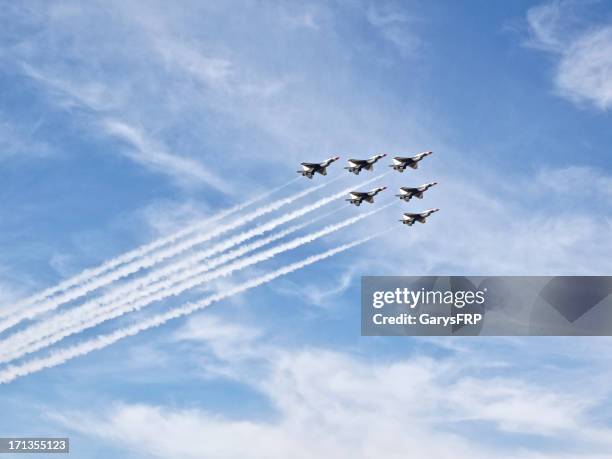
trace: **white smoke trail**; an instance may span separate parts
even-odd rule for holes
[[[161,279],[174,272],[172,270],[158,273],[159,275],[152,277],[149,282],[141,282],[141,279],[116,289],[112,292],[68,311],[58,314],[47,320],[30,326],[0,341],[0,363],[14,360],[24,353],[33,352],[29,346],[57,332],[65,329],[77,319],[82,319],[83,315],[93,311],[107,303],[121,299],[125,301],[142,296],[144,292],[143,288],[157,280]],[[201,267],[197,272],[203,272],[285,237],[301,229],[338,212],[346,206],[342,206],[303,223],[292,226],[268,237],[260,239],[253,243],[239,248]],[[201,261],[202,257],[199,253],[193,261]],[[186,268],[193,266],[191,262]],[[191,270],[189,274],[194,274]]]
[[[326,198],[311,206],[308,206],[280,217],[227,240],[208,249],[197,253],[185,259],[156,270],[143,277],[138,278],[86,303],[62,313],[57,314],[49,319],[30,326],[9,336],[0,342],[0,363],[15,359],[15,352],[28,348],[29,345],[65,328],[77,318],[78,319],[104,305],[117,300],[125,301],[142,295],[146,287],[177,272],[188,270],[190,274],[195,273],[191,270],[198,266],[198,272],[203,272],[221,264],[213,260],[202,268],[199,263],[213,255],[255,236],[260,235],[280,225],[305,214],[328,203],[330,199]],[[299,225],[295,225],[274,235],[233,251],[229,257],[222,257],[223,263],[273,242],[331,215],[336,214],[347,206],[342,206]]]
[[[177,276],[150,286],[142,290],[137,290],[131,295],[122,298],[118,304],[111,304],[93,311],[89,316],[84,316],[80,308],[52,319],[58,325],[44,323],[13,336],[13,348],[3,345],[1,362],[10,361],[41,349],[57,342],[66,337],[146,306],[151,303],[175,295],[202,284],[243,269],[310,242],[357,222],[392,205],[388,204],[369,212],[347,219],[337,224],[328,226],[323,229],[290,241],[223,267],[215,271],[207,272],[211,269],[232,260],[261,246],[260,241],[237,249],[213,260],[208,264],[200,267],[195,271],[191,271],[182,276]],[[280,235],[284,236],[288,233],[284,231]]]
[[[301,261],[296,262],[231,288],[223,292],[216,293],[201,301],[193,303],[189,303],[135,324],[115,331],[54,352],[46,357],[33,359],[22,364],[9,366],[0,372],[0,384],[8,383],[20,377],[62,364],[72,359],[106,347],[124,338],[135,335],[145,330],[160,326],[171,320],[185,316],[209,306],[214,303],[264,284],[302,268],[364,243],[386,231],[331,249],[320,254],[311,256]]]
[[[101,277],[83,281],[81,285],[59,296],[45,301],[23,311],[19,312],[0,322],[0,333],[26,319],[31,319],[37,315],[54,309],[68,302],[76,299],[90,292],[136,272],[142,269],[150,267],[162,261],[177,255],[194,246],[200,244],[224,233],[237,228],[259,217],[274,211],[303,197],[327,185],[332,182],[327,182],[316,187],[306,190],[291,197],[282,199],[254,211],[233,222],[216,227],[214,230],[200,234],[171,246],[154,254],[136,260]]]
[[[260,195],[244,203],[238,204],[217,214],[210,218],[206,219],[165,237],[156,240],[107,261],[98,267],[86,269],[80,273],[40,292],[19,301],[11,307],[6,309],[0,309],[0,319],[7,316],[19,309],[41,301],[59,292],[67,289],[106,272],[120,265],[131,261],[147,254],[163,246],[171,243],[213,223],[242,210],[261,200],[266,198],[298,181],[301,177],[297,177],[284,184]],[[324,185],[315,188],[319,188]]]
[[[0,363],[12,361],[26,354],[32,353],[58,341],[65,337],[80,331],[80,327],[74,327],[75,323],[86,322],[87,317],[96,317],[99,312],[108,309],[101,307],[112,300],[119,300],[130,303],[139,298],[158,291],[157,285],[153,284],[144,289],[131,289],[126,292],[116,292],[111,296],[102,297],[62,313],[57,314],[48,320],[35,324],[15,333],[0,342]],[[215,258],[209,263],[200,267],[199,271],[207,271],[230,259],[238,257],[245,253],[266,245],[284,237],[308,225],[311,222],[306,222],[299,225],[295,225],[270,236],[239,248],[219,258],[219,263]],[[63,332],[61,336],[57,336],[57,332]]]

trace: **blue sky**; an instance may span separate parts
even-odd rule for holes
[[[0,310],[63,279],[294,180],[298,162],[339,156],[403,155],[431,149],[435,152],[414,175],[387,174],[379,183],[391,187],[440,181],[418,205],[443,209],[424,226],[394,229],[371,241],[198,312],[59,365],[0,385],[0,433],[8,435],[70,435],[74,457],[351,457],[405,457],[406,452],[426,458],[605,458],[611,447],[609,339],[395,339],[359,337],[359,280],[361,275],[480,274],[609,274],[612,192],[610,109],[612,105],[612,10],[607,2],[371,2],[351,0],[344,2],[93,2],[1,2],[0,60]],[[217,291],[228,290],[269,271],[392,226],[403,211],[399,204],[307,245],[65,339],[53,351],[110,332]],[[328,176],[294,181],[270,196],[273,201],[340,177],[324,188],[255,222],[263,222],[374,176],[348,177],[336,163]],[[316,211],[323,219],[299,231],[300,236],[366,211],[342,206],[340,200]]]

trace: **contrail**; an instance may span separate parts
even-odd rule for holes
[[[366,213],[350,218],[312,233],[292,240],[223,267],[215,271],[207,272],[211,269],[258,248],[259,241],[226,254],[201,267],[185,276],[178,276],[153,285],[146,289],[134,292],[131,296],[125,297],[117,304],[112,304],[94,311],[89,317],[84,317],[79,309],[72,310],[68,313],[56,317],[52,320],[59,324],[60,330],[49,329],[48,324],[42,323],[33,330],[26,331],[17,334],[12,337],[18,344],[18,349],[8,349],[3,353],[0,361],[4,362],[16,359],[26,354],[34,352],[57,342],[65,337],[82,331],[143,307],[149,304],[180,293],[202,284],[230,274],[236,271],[269,259],[279,254],[298,247],[355,223],[388,207],[391,203]]]
[[[283,199],[245,215],[236,221],[216,227],[214,231],[198,235],[170,247],[166,249],[135,261],[106,275],[85,284],[53,299],[48,300],[0,322],[0,333],[15,325],[23,320],[32,318],[38,314],[52,310],[68,302],[76,299],[88,293],[132,274],[142,269],[150,267],[160,262],[177,255],[194,246],[207,241],[221,234],[239,227],[250,221],[275,210],[323,187],[325,183],[314,188],[305,191],[288,198]],[[348,192],[348,188],[323,201],[329,202]],[[384,177],[385,173],[363,182],[361,186]],[[306,207],[309,211],[321,206],[313,205]],[[300,213],[299,209],[296,214]]]
[[[160,326],[171,320],[185,316],[231,296],[242,293],[312,264],[364,243],[386,231],[331,249],[320,254],[311,256],[299,262],[293,263],[224,291],[210,296],[199,302],[189,303],[128,327],[123,328],[111,333],[97,337],[57,351],[46,357],[34,359],[19,365],[11,365],[0,372],[0,384],[11,382],[17,378],[37,372],[43,369],[53,367],[64,363],[72,359],[106,347],[124,338],[135,335],[145,330]]]
[[[65,303],[78,298],[90,292],[131,274],[141,269],[150,267],[159,262],[172,257],[196,245],[207,241],[221,234],[239,227],[252,220],[276,210],[331,183],[327,182],[290,197],[279,200],[245,215],[233,222],[218,226],[213,230],[193,237],[149,256],[144,261],[138,259],[97,279],[85,281],[79,286],[58,297],[50,299],[16,314],[0,322],[0,333],[26,319],[30,319],[38,314],[52,310]]]
[[[96,318],[99,312],[103,312],[108,309],[103,307],[111,298],[104,300],[100,299],[87,303],[76,308],[56,315],[47,321],[36,324],[14,334],[0,342],[0,363],[8,362],[48,346],[64,338],[80,331],[83,323],[88,324],[87,319]],[[207,271],[225,262],[282,238],[310,224],[310,221],[291,227],[265,238],[244,246],[220,257],[201,267],[198,272]],[[159,288],[155,283],[146,289],[129,291],[130,295],[120,294],[112,295],[112,299],[124,301],[121,305],[133,303],[135,299],[158,292]],[[89,313],[88,317],[83,315]]]
[[[64,329],[68,329],[67,325],[76,322],[83,321],[83,314],[94,312],[101,306],[114,300],[121,300],[126,301],[143,296],[145,291],[140,288],[147,285],[139,282],[138,285],[124,286],[109,294],[88,302],[78,307],[56,315],[46,321],[32,325],[0,341],[0,363],[13,360],[21,356],[47,346],[57,341],[45,342],[44,346],[38,345],[45,338]],[[287,236],[301,229],[338,212],[342,208],[337,208],[330,212],[320,215],[315,218],[291,227],[265,238],[260,239],[248,245],[239,248],[223,256],[213,260],[199,269],[197,273],[206,271]],[[164,274],[156,277],[155,281],[167,276]],[[32,347],[32,343],[36,343],[36,348]],[[188,274],[194,275],[194,271]],[[68,334],[76,333],[73,331]]]
[[[6,310],[0,310],[0,318],[5,317],[21,307],[25,307],[43,300],[59,292],[67,289],[106,272],[120,265],[131,261],[149,253],[165,245],[169,244],[194,232],[241,210],[283,189],[299,180],[299,176],[282,185],[260,195],[246,202],[234,206],[221,212],[210,218],[206,219],[165,237],[156,240],[125,253],[108,261],[97,267],[86,269],[77,275],[65,280],[58,284],[19,301],[10,308]],[[319,189],[323,185],[314,188],[312,191]]]

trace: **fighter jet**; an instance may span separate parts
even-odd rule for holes
[[[363,201],[367,201],[369,203],[373,203],[376,195],[382,191],[388,188],[386,187],[379,187],[367,192],[363,192],[353,191],[348,194],[352,197],[345,200],[353,204],[359,206]]]
[[[328,159],[320,163],[301,163],[302,169],[301,171],[296,171],[303,176],[307,177],[311,180],[316,172],[322,175],[327,175],[327,168],[330,164],[339,159],[339,157],[337,156]]]
[[[424,224],[429,216],[435,212],[439,211],[441,209],[435,208],[434,209],[430,209],[421,213],[404,213],[403,219],[399,221],[406,225],[412,226],[416,220],[417,221]]]
[[[400,173],[404,171],[406,167],[410,167],[414,169],[418,169],[418,164],[421,160],[427,156],[431,155],[434,152],[430,151],[426,151],[428,152],[423,152],[412,157],[393,157],[393,164],[389,166],[394,168],[392,169],[399,171]]]
[[[437,182],[432,182],[416,187],[400,187],[400,194],[395,195],[404,201],[409,202],[412,197],[416,197],[422,199],[425,191],[434,186],[437,185]]]
[[[362,169],[368,170],[368,171],[372,170],[375,163],[382,158],[388,156],[385,154],[380,155],[376,155],[368,159],[361,160],[357,159],[349,159],[348,161],[349,167],[345,167],[348,171],[358,175]]]

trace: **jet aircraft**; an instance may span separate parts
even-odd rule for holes
[[[419,213],[403,213],[403,219],[399,221],[406,225],[412,226],[416,220],[417,221],[424,224],[429,216],[435,212],[439,211],[441,209],[435,208]]]
[[[400,172],[400,173],[404,171],[406,167],[410,167],[413,169],[417,169],[420,161],[427,156],[431,155],[434,152],[428,151],[416,155],[411,157],[393,157],[393,164],[389,166]]]
[[[337,156],[328,159],[320,163],[307,163],[305,162],[301,163],[302,170],[296,172],[310,179],[312,179],[315,173],[318,173],[322,175],[327,175],[327,168],[330,164],[339,159],[339,157]]]
[[[414,197],[419,198],[417,199],[422,199],[425,191],[434,186],[437,185],[437,182],[432,182],[416,187],[400,187],[400,194],[395,195],[404,201],[408,202]]]
[[[373,203],[376,195],[382,191],[388,188],[386,187],[379,187],[367,192],[363,192],[353,191],[349,193],[351,198],[345,200],[353,204],[359,206],[363,201],[367,201],[369,203]]]
[[[368,159],[362,159],[364,160],[356,159],[349,159],[348,162],[349,166],[344,168],[348,170],[348,171],[358,175],[362,169],[368,170],[368,171],[372,170],[375,163],[382,158],[388,156],[385,154],[380,155],[376,155]]]

